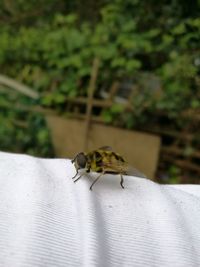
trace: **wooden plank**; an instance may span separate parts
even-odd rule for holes
[[[4,75],[0,74],[0,84],[2,84],[12,89],[16,90],[16,91],[29,97],[34,99],[38,99],[39,97],[39,93],[35,91],[31,88],[26,85],[23,84],[11,78]]]
[[[96,83],[99,67],[99,65],[100,63],[98,58],[95,58],[93,64],[90,81],[88,89],[87,107],[86,114],[85,126],[84,141],[84,150],[87,150],[88,146],[88,141],[89,135],[88,137],[92,113],[93,99]]]
[[[113,101],[113,100],[119,88],[120,84],[120,83],[116,81],[116,82],[113,83],[110,89],[109,94],[109,98],[108,96],[109,102],[108,103],[114,102]]]
[[[191,133],[184,134],[184,136],[180,134],[180,131],[170,130],[168,130],[166,129],[153,126],[151,128],[145,127],[147,128],[142,127],[141,130],[144,131],[154,134],[158,134],[160,135],[174,137],[175,139],[177,138],[181,140],[192,140],[194,139],[194,135],[195,134]]]
[[[196,151],[191,152],[191,154],[187,155],[189,156],[185,155],[183,147],[182,149],[177,147],[169,147],[163,146],[161,150],[161,152],[168,154],[171,154],[180,156],[184,156],[185,158],[189,157],[193,158],[197,158],[200,159],[200,152]]]
[[[157,166],[161,141],[159,137],[154,135],[132,131],[117,128],[103,125],[101,124],[93,123],[90,129],[90,137],[88,141],[88,150],[92,150],[104,145],[109,145],[111,146],[125,157],[129,163],[137,168],[147,175],[148,177],[153,178],[155,174]],[[84,125],[85,125],[83,120],[69,119],[65,119],[60,117],[54,116],[48,116],[47,121],[52,134],[52,138],[55,150],[57,156],[62,157],[67,157],[73,158],[76,153],[81,151],[83,147],[84,139]]]
[[[175,159],[168,155],[162,155],[163,161],[165,161],[169,162],[174,165],[176,165],[185,170],[192,171],[196,171],[194,172],[200,173],[200,169],[199,165],[195,164],[191,162],[185,161],[187,160]]]

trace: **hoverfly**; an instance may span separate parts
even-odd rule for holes
[[[112,148],[108,146],[104,146],[99,148],[88,153],[81,152],[76,155],[74,159],[71,161],[74,165],[76,169],[76,173],[74,177],[71,178],[76,180],[73,181],[76,182],[86,173],[79,174],[81,175],[77,178],[76,178],[78,174],[80,169],[85,169],[88,174],[91,171],[95,172],[100,173],[90,186],[90,190],[92,190],[93,185],[95,184],[100,177],[107,173],[116,175],[119,174],[121,179],[120,184],[123,189],[124,189],[123,181],[123,175],[134,175],[136,176],[145,178],[146,176],[141,173],[136,169],[132,167],[131,167],[127,164],[122,156],[112,150]]]

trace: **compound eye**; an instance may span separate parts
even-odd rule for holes
[[[78,154],[77,157],[77,163],[80,169],[81,168],[85,168],[87,160],[86,155],[85,157],[84,152],[83,154],[82,152]]]

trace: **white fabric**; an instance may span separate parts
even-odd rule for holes
[[[0,266],[6,267],[27,266],[46,266],[50,267],[65,266],[82,266],[86,267],[95,266],[103,267],[108,266],[152,266],[193,267],[200,266],[200,185],[178,185],[174,186],[160,185],[149,180],[135,177],[124,176],[125,190],[120,187],[120,177],[112,175],[107,175],[101,178],[94,186],[93,191],[88,190],[93,178],[84,177],[74,184],[71,178],[75,173],[75,169],[69,160],[63,159],[40,159],[24,155],[18,155],[6,153],[0,153]]]

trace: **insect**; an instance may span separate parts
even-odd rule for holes
[[[146,177],[136,169],[132,167],[131,167],[127,164],[122,156],[112,150],[112,148],[108,146],[104,146],[99,148],[88,153],[81,152],[76,155],[74,159],[71,161],[74,165],[76,169],[76,173],[74,177],[71,178],[74,179],[74,182],[77,182],[85,173],[80,174],[76,179],[80,169],[85,169],[88,174],[91,171],[95,172],[100,173],[90,186],[90,190],[92,190],[93,185],[97,182],[100,177],[107,173],[114,174],[116,175],[119,174],[121,179],[120,182],[121,187],[124,189],[123,181],[124,183],[123,175],[133,175],[141,177]]]

